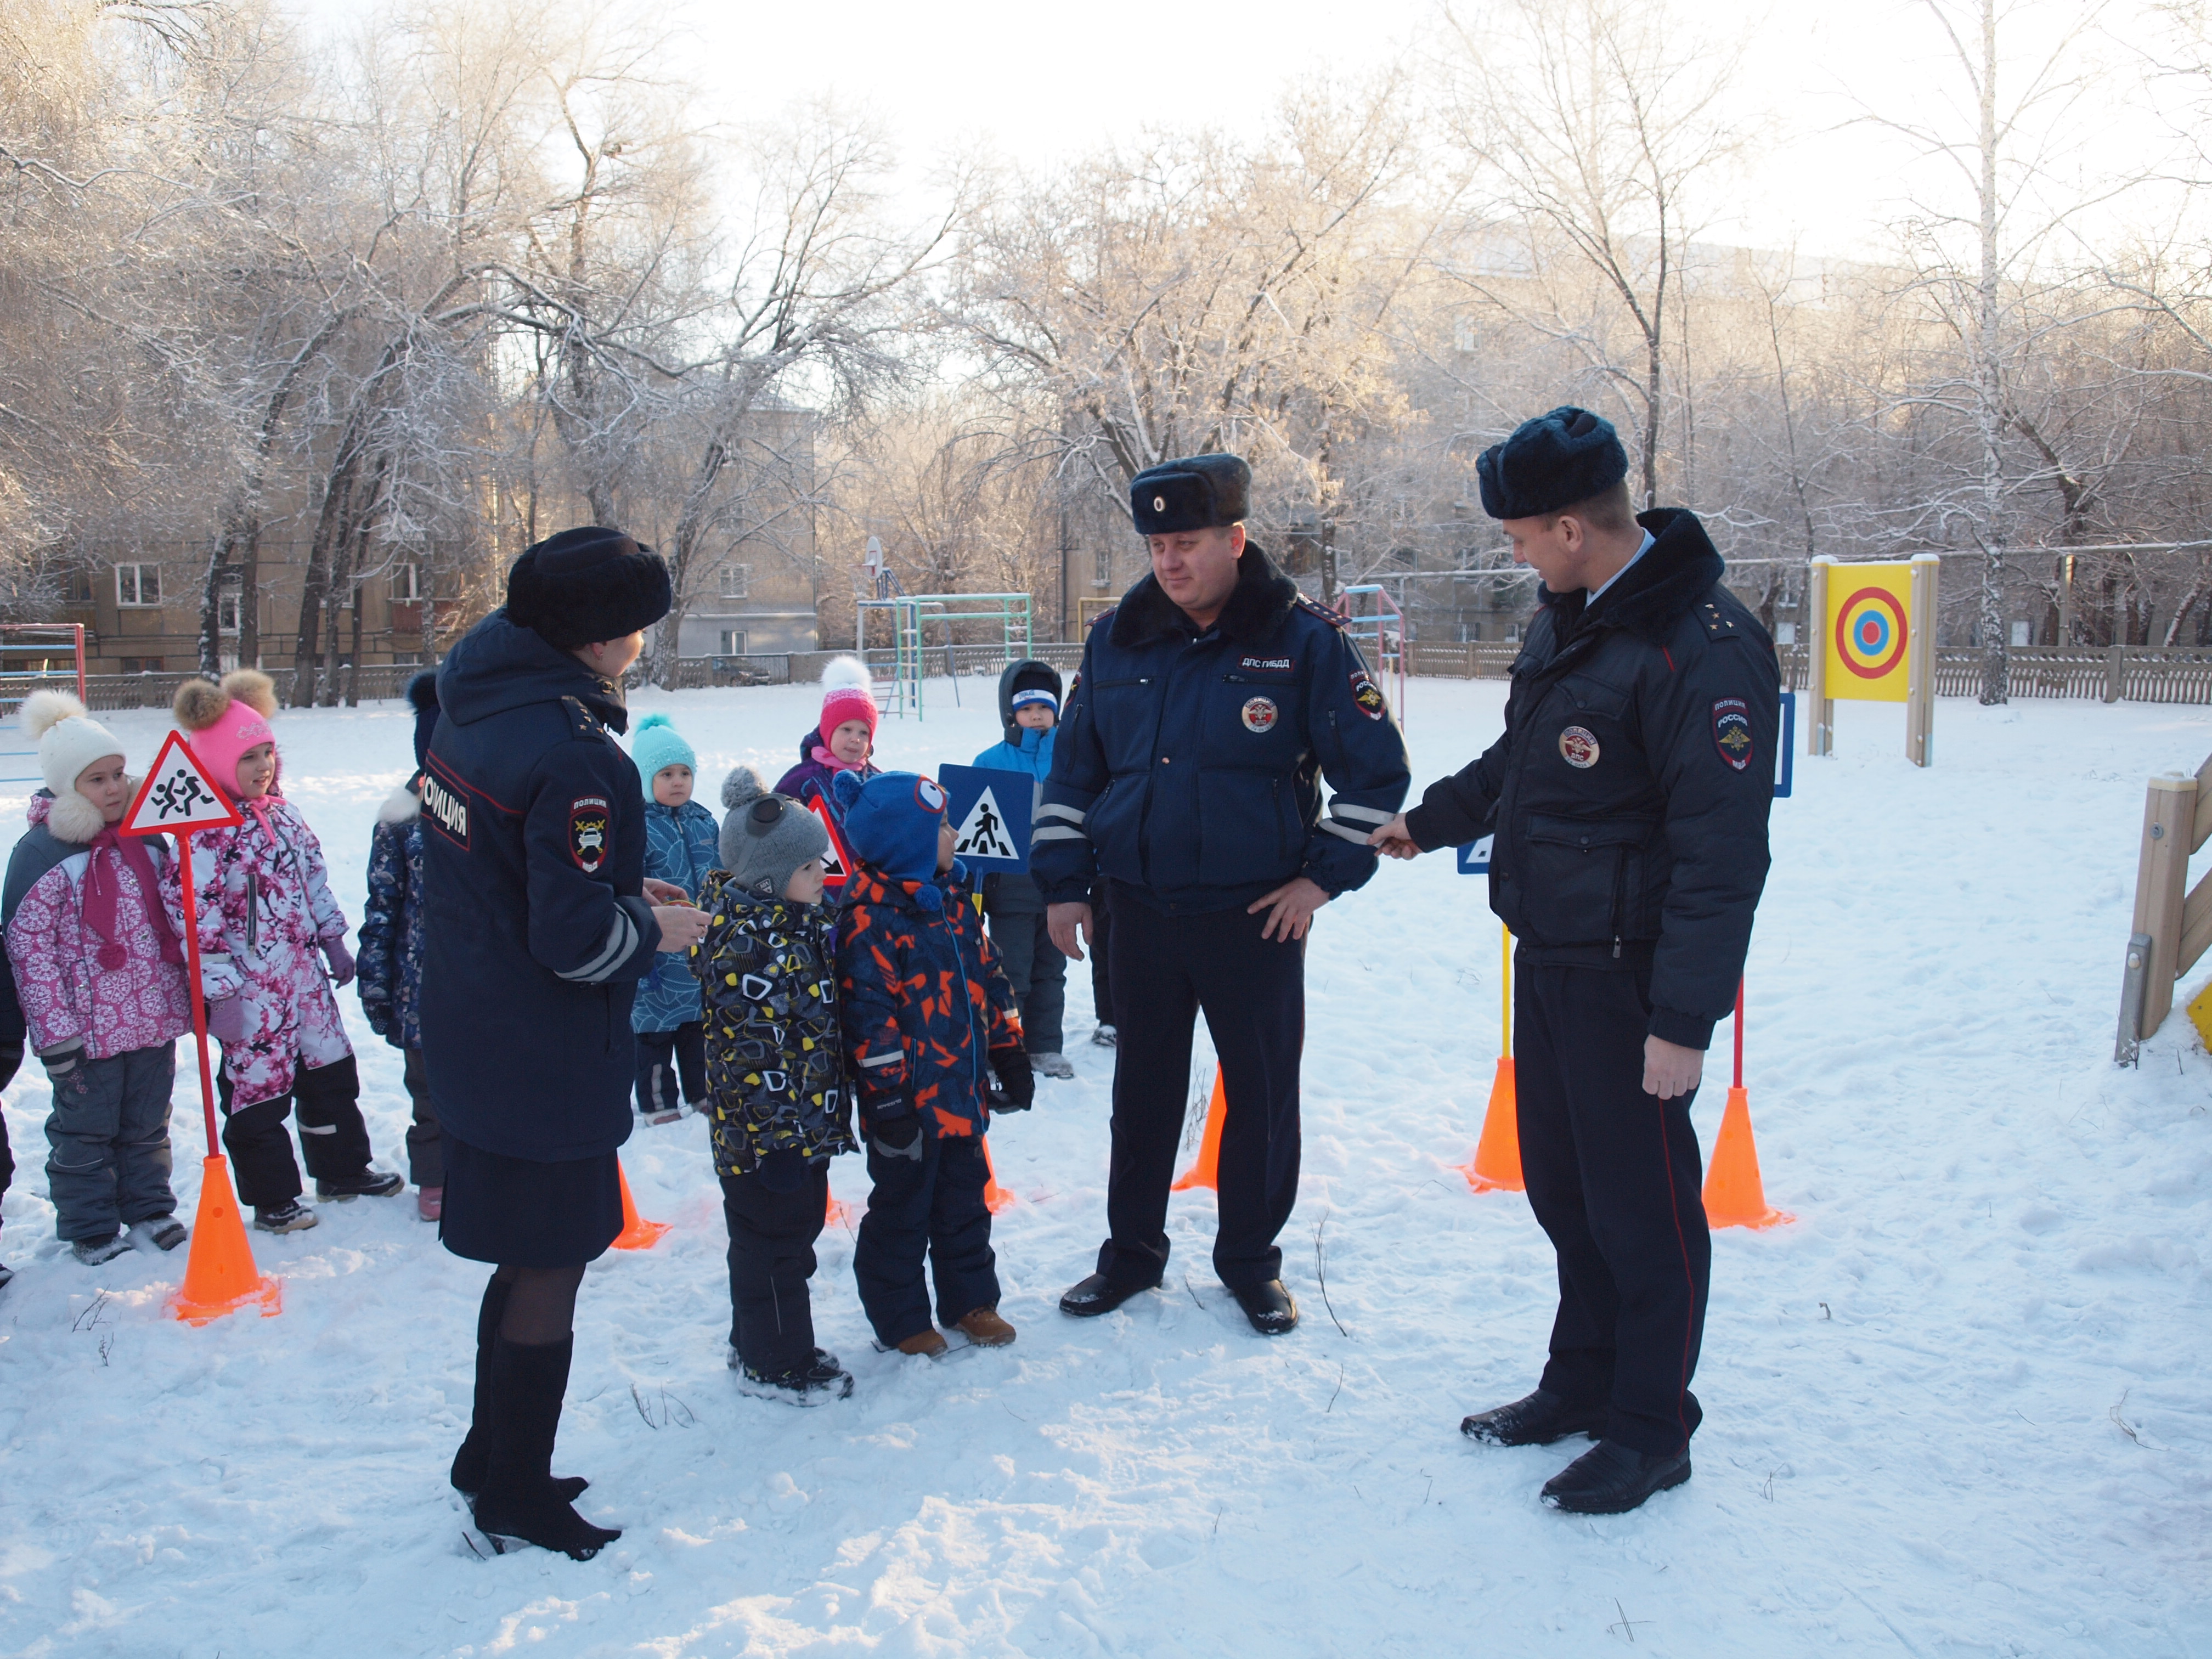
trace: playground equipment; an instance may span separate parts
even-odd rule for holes
[[[1832,755],[1835,701],[1840,700],[1893,701],[1906,703],[1905,757],[1917,766],[1931,766],[1939,556],[1921,553],[1907,562],[1841,564],[1827,555],[1809,562],[1807,607],[1818,635],[1808,653],[1808,755]]]
[[[1364,646],[1371,635],[1372,648],[1367,652],[1373,672],[1387,689],[1395,681],[1394,713],[1401,728],[1406,718],[1407,625],[1401,608],[1381,584],[1351,585],[1340,591],[1348,633]]]
[[[0,718],[13,717],[32,690],[43,689],[39,684],[18,689],[17,682],[70,681],[81,703],[85,698],[84,629],[81,624],[0,624]],[[27,775],[0,776],[0,783],[39,783],[44,780],[33,764]],[[0,761],[36,760],[35,749],[0,750]]]
[[[2116,1064],[2134,1064],[2142,1039],[2157,1030],[2172,1009],[2174,982],[2193,967],[2212,943],[2212,875],[2187,888],[2188,858],[2212,836],[2212,757],[2192,776],[2176,772],[2160,775],[2149,780],[2139,852],[2138,873],[2131,935],[2127,946],[2115,1056]]]
[[[997,623],[1006,661],[1029,654],[1032,648],[1031,596],[1022,593],[976,593],[901,594],[856,602],[855,650],[865,653],[869,613],[882,612],[890,619],[893,634],[894,671],[882,708],[902,715],[910,708],[918,720],[923,718],[924,654],[927,627],[939,623],[945,625],[944,646],[954,644],[954,625],[962,622]]]

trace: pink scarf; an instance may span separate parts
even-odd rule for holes
[[[834,772],[850,770],[860,771],[865,775],[870,764],[866,758],[857,765],[845,763],[825,747],[817,744],[810,749],[811,757],[816,763],[828,766]]]
[[[94,955],[101,969],[114,971],[125,966],[129,954],[121,941],[118,914],[121,866],[127,866],[137,880],[145,915],[157,939],[164,962],[181,964],[185,956],[157,895],[155,870],[149,851],[138,837],[124,837],[112,827],[104,827],[93,842],[83,890],[82,920],[102,941]]]

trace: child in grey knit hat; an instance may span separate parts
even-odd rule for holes
[[[691,957],[703,988],[708,1118],[728,1229],[732,1322],[729,1363],[744,1393],[805,1406],[846,1397],[853,1382],[835,1357],[814,1346],[808,1285],[827,1208],[829,1159],[854,1147],[836,984],[835,916],[822,902],[830,836],[821,820],[799,801],[769,791],[752,768],[739,766],[724,783],[720,868],[708,875],[697,901],[711,919]]]

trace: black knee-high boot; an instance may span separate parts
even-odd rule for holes
[[[586,1561],[622,1534],[619,1530],[598,1527],[581,1517],[555,1489],[549,1471],[573,1353],[573,1336],[555,1343],[523,1345],[495,1338],[493,1354],[495,1413],[491,1426],[489,1470],[473,1510],[477,1525],[499,1548],[501,1539],[514,1538]]]
[[[471,1498],[483,1489],[489,1468],[490,1425],[493,1415],[493,1346],[503,1317],[510,1287],[495,1274],[487,1285],[479,1311],[472,1417],[470,1429],[454,1456],[449,1479],[453,1488]],[[563,1501],[572,1502],[588,1488],[589,1481],[580,1477],[556,1478],[552,1483]]]

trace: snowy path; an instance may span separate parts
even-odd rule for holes
[[[2212,1215],[2212,1066],[2178,1014],[2133,1073],[2108,1064],[2144,776],[2212,751],[2212,714],[2044,703],[1993,717],[1944,702],[1934,772],[1904,763],[1899,710],[1844,704],[1836,761],[1800,765],[1749,969],[1752,1100],[1771,1198],[1800,1218],[1787,1231],[1717,1235],[1694,1480],[1630,1517],[1568,1521],[1536,1505],[1536,1486],[1578,1448],[1479,1451],[1455,1431],[1462,1413],[1522,1393],[1539,1364],[1553,1291],[1548,1249],[1518,1196],[1474,1197],[1450,1169],[1472,1147],[1497,1048],[1497,925],[1444,856],[1392,868],[1321,917],[1310,959],[1304,1195],[1283,1243],[1305,1322],[1286,1340],[1253,1337],[1206,1266],[1211,1197],[1178,1196],[1170,1289],[1092,1324],[1063,1319],[1053,1298],[1087,1268],[1102,1227],[1109,1056],[1087,1044],[1087,988],[1070,996],[1075,1083],[1041,1082],[1039,1109],[993,1136],[1000,1178],[1025,1200],[995,1231],[1018,1346],[929,1364],[873,1353],[851,1288],[849,1236],[824,1237],[817,1319],[860,1381],[850,1402],[803,1414],[731,1392],[719,1200],[699,1121],[638,1133],[624,1158],[643,1208],[677,1229],[650,1255],[610,1254],[586,1282],[575,1377],[556,1468],[592,1478],[585,1511],[629,1530],[599,1561],[474,1558],[443,1470],[466,1413],[478,1269],[447,1256],[404,1201],[325,1206],[319,1230],[255,1246],[285,1283],[284,1316],[190,1330],[159,1316],[180,1264],[131,1255],[94,1271],[57,1255],[42,1169],[46,1089],[35,1065],[8,1092],[18,1171],[0,1244],[20,1275],[0,1301],[0,1652],[58,1655],[537,1654],[1513,1655],[1805,1653],[2184,1655],[2212,1651],[2207,1522],[2212,1426],[2199,1382],[2212,1291],[2198,1243]],[[357,919],[373,806],[406,765],[408,720],[394,705],[283,718],[288,787],[325,840],[342,900]],[[815,700],[804,688],[657,696],[700,749],[709,790],[735,759],[779,775]],[[1413,690],[1417,788],[1493,735],[1503,686],[1424,682]],[[885,721],[888,764],[963,763],[994,738],[988,683],[934,684],[927,723]],[[349,993],[380,1162],[403,1158],[398,1056],[368,1035]],[[196,1086],[175,1115],[180,1195],[189,1215],[202,1152]],[[142,764],[167,724],[151,713],[112,718]],[[1326,1218],[1328,1289],[1341,1334],[1316,1285],[1315,1229]],[[1710,1145],[1722,1089],[1708,1086],[1696,1115]],[[866,1172],[846,1158],[833,1184],[858,1200]]]

